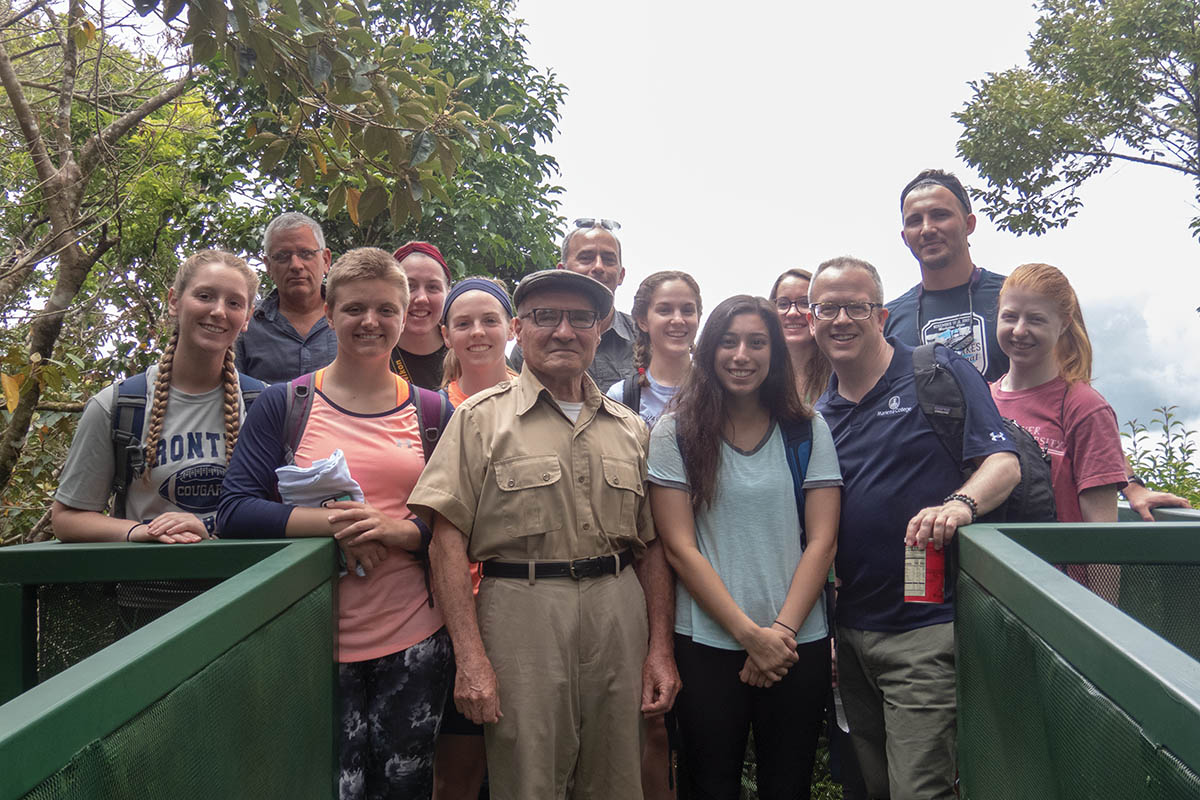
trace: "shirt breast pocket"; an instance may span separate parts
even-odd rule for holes
[[[561,465],[556,455],[520,456],[494,462],[494,471],[500,494],[501,511],[505,533],[512,537],[523,537],[558,530],[563,527],[563,502],[559,486],[562,475]]]
[[[636,536],[639,504],[644,492],[638,461],[603,455],[601,456],[604,481],[602,489],[603,495],[600,505],[600,524],[606,534],[621,536]]]

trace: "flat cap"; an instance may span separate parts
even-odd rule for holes
[[[544,270],[532,273],[523,278],[516,288],[513,298],[515,306],[519,308],[527,296],[540,291],[557,290],[576,292],[586,297],[602,320],[613,309],[614,297],[608,288],[591,277],[562,268]]]

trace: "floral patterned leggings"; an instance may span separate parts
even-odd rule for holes
[[[402,651],[366,661],[339,664],[339,682],[342,734],[340,745],[339,800],[381,800],[385,798],[428,798],[432,794],[434,749],[451,672],[452,652],[449,636],[443,628],[424,640]]]

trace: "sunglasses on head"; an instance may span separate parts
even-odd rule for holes
[[[576,228],[587,228],[600,227],[610,231],[615,231],[620,229],[621,225],[618,221],[610,219],[594,218],[577,218],[573,223]]]

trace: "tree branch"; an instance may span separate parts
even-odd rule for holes
[[[81,0],[70,0],[64,39],[63,60],[56,118],[56,135],[57,147],[61,163],[70,157],[71,111],[76,80],[77,58],[77,49],[73,29],[81,22],[83,9]]]
[[[61,402],[53,401],[42,401],[36,406],[36,410],[40,412],[49,412],[78,413],[83,411],[87,402],[79,401],[65,401]]]
[[[89,175],[102,149],[109,147],[145,118],[181,95],[187,88],[193,75],[191,67],[178,81],[111,123],[102,130],[88,139],[81,152],[80,165],[84,175]]]
[[[6,19],[0,22],[0,30],[10,27],[18,22],[25,17],[37,10],[40,4],[40,0],[38,0],[23,10],[14,13]]]
[[[1132,155],[1101,151],[1064,150],[1065,155],[1074,155],[1087,157],[1119,159],[1149,165],[1163,167],[1197,177],[1196,171],[1184,165],[1175,164],[1167,161],[1161,161]]]
[[[40,181],[46,185],[54,179],[57,169],[50,158],[35,115],[26,98],[14,70],[8,52],[0,42],[0,82],[4,87],[15,116],[24,136]]]
[[[1187,138],[1194,140],[1197,138],[1197,131],[1173,122],[1161,116],[1148,106],[1142,105],[1139,108],[1143,114],[1157,124]]]

